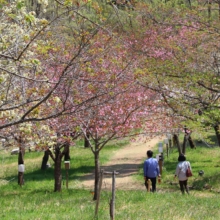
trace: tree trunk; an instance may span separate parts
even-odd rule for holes
[[[186,145],[188,137],[187,133],[186,135],[185,133],[182,147],[182,152],[185,156],[186,150]]]
[[[24,159],[25,149],[22,145],[22,139],[21,137],[18,139],[17,140],[19,143],[19,148],[18,161],[18,165],[19,165],[23,164],[24,166]],[[24,185],[24,172],[18,172],[18,184],[20,185]]]
[[[70,155],[69,146],[70,148],[69,144],[65,144],[65,145],[64,149],[65,147],[64,152],[65,152],[64,155],[64,161],[69,161],[70,159]]]
[[[209,0],[208,5],[208,17],[210,20],[211,16],[211,2]]]
[[[182,149],[182,153],[185,154],[186,154],[186,145],[188,139],[189,144],[191,149],[195,148],[195,145],[191,137],[190,133],[185,133],[184,138]]]
[[[175,135],[173,137],[178,149],[179,153],[179,156],[182,152],[181,147],[179,142],[179,138],[177,134],[173,134]]]
[[[170,140],[171,146],[176,147],[177,147],[176,138],[174,137],[175,133],[174,135],[173,133],[172,140]]]
[[[37,19],[39,17],[41,10],[41,4],[37,3],[35,11]]]
[[[55,161],[54,176],[55,181],[54,188],[54,192],[59,192],[61,191],[62,181],[61,166],[62,154],[59,147],[59,144],[57,144],[57,146],[55,148],[55,159],[54,163]]]
[[[219,124],[216,124],[214,127],[214,128],[216,135],[218,143],[219,148],[220,146],[220,128]]]
[[[87,132],[86,136],[88,137],[84,137],[84,148],[89,148],[90,146],[88,138],[89,140],[89,134]]]
[[[219,17],[219,21],[220,19],[220,2],[218,0],[218,7]]]
[[[49,152],[47,149],[44,153],[44,156],[42,160],[41,170],[46,170],[47,166],[47,164],[49,157]]]
[[[188,4],[190,9],[192,9],[191,2],[191,0],[188,0]]]
[[[196,147],[191,137],[191,135],[189,135],[188,139],[190,147],[192,148],[190,149],[196,148]]]
[[[98,187],[99,181],[100,168],[99,161],[99,150],[97,150],[94,152],[95,160],[95,176],[94,191],[94,195],[93,200],[97,200]]]

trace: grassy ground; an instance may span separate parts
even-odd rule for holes
[[[76,147],[71,148],[71,168],[69,171],[69,190],[65,186],[65,169],[63,173],[64,178],[62,193],[53,193],[53,167],[43,172],[40,169],[43,154],[35,152],[25,154],[25,186],[19,187],[17,183],[17,156],[12,156],[7,152],[1,151],[0,156],[1,167],[0,172],[0,219],[9,220],[16,219],[29,220],[49,220],[53,219],[66,220],[90,220],[94,219],[95,203],[92,199],[92,194],[87,190],[78,188],[80,176],[90,171],[94,166],[93,156],[90,150],[82,148],[82,143],[78,143]],[[219,180],[220,166],[220,151],[219,147],[209,148],[197,145],[197,149],[193,149],[187,148],[187,159],[191,162],[194,176],[190,178],[189,183],[191,187],[190,195],[181,195],[178,184],[173,180],[173,176],[177,162],[178,152],[174,148],[168,158],[165,156],[162,178],[162,184],[158,185],[158,192],[154,194],[136,190],[130,191],[116,190],[115,219],[125,220],[166,219],[170,220],[197,219],[213,220],[219,219],[220,211],[219,193],[220,189]],[[98,217],[97,219],[104,220],[110,219],[109,214],[109,201],[111,198],[111,192],[106,191],[102,191],[101,196]],[[125,144],[124,142],[103,148],[101,155],[101,164],[108,160],[112,152]],[[135,176],[142,185],[143,180],[142,167],[141,163],[139,174]],[[204,170],[204,177],[198,176],[198,170]]]

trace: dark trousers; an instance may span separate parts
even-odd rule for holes
[[[145,185],[148,190],[148,179],[152,180],[151,181],[152,186],[152,190],[150,191],[155,192],[156,190],[156,178],[157,177],[153,178],[146,177]]]
[[[189,195],[189,190],[187,184],[187,180],[183,180],[185,181],[179,181],[180,189],[183,194],[185,193],[185,190]]]

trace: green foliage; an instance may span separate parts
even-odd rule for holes
[[[18,10],[19,9],[20,9],[25,6],[25,2],[23,1],[18,1],[16,6]]]
[[[7,3],[6,0],[0,0],[0,9]]]
[[[34,16],[30,14],[26,14],[25,19],[29,24],[33,23],[35,21],[35,17]]]
[[[64,6],[71,6],[72,4],[71,5],[72,1],[70,0],[65,0],[64,2]]]

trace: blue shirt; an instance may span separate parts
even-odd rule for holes
[[[144,177],[153,178],[157,177],[160,174],[159,167],[157,159],[153,158],[148,158],[148,159],[144,161]]]

